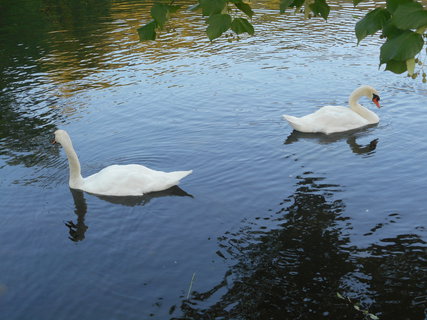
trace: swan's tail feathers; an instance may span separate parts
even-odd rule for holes
[[[188,170],[190,171],[175,171],[170,173],[170,175],[172,175],[174,179],[176,179],[179,183],[179,179],[180,180],[187,176],[193,172],[193,170]]]
[[[288,121],[288,122],[294,129],[298,131],[302,131],[301,125],[297,122],[299,122],[299,118],[293,116],[287,115],[283,115],[283,118]]]

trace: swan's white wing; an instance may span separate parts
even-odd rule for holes
[[[321,132],[328,134],[336,132],[341,132],[355,129],[369,124],[368,121],[361,116],[357,113],[346,107],[336,106],[326,106],[317,111],[313,115],[314,120],[321,129]]]
[[[297,131],[310,133],[321,132],[328,134],[336,132],[342,132],[358,128],[369,124],[368,121],[355,112],[348,108],[340,106],[325,106],[315,112],[300,118],[285,115],[284,117]]]
[[[154,170],[141,165],[131,164],[129,165],[114,165],[107,167],[96,173],[84,179],[83,190],[92,193],[97,194],[117,196],[135,196],[157,191],[165,190],[179,183],[179,180],[192,172],[190,171],[164,172]]]

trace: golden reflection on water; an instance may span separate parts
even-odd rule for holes
[[[240,55],[245,54],[245,59],[260,59],[257,54],[250,55],[246,53],[257,49],[258,45],[274,52],[278,50],[298,50],[302,51],[323,50],[334,45],[355,45],[354,24],[367,10],[376,5],[372,3],[363,3],[358,6],[363,10],[353,8],[352,1],[344,2],[332,2],[330,18],[327,22],[320,18],[304,20],[302,15],[291,10],[282,15],[278,12],[278,1],[259,1],[252,3],[255,13],[252,22],[257,33],[252,37],[244,36],[238,41],[229,33],[210,44],[205,33],[206,24],[200,12],[191,12],[185,8],[173,15],[164,30],[160,32],[157,41],[140,42],[136,30],[151,19],[149,15],[150,3],[130,2],[109,2],[104,9],[91,15],[82,21],[73,21],[73,17],[68,16],[62,21],[55,21],[53,30],[49,34],[49,51],[39,59],[38,63],[50,82],[55,85],[54,96],[60,98],[68,98],[81,91],[92,89],[101,89],[135,83],[141,77],[174,72],[173,68],[162,68],[158,63],[184,58],[189,59],[236,52],[238,49]],[[127,77],[126,73],[132,70],[136,73],[136,78]],[[123,69],[123,72],[117,72],[112,75],[107,70]]]

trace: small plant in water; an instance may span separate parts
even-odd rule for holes
[[[349,297],[345,297],[338,292],[337,293],[337,297],[342,300],[344,300],[347,304],[352,305],[354,309],[360,312],[364,315],[364,319],[378,320],[381,319],[377,316],[371,313],[367,310],[362,308],[361,305],[357,302],[353,302]]]

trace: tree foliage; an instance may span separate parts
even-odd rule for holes
[[[409,75],[415,77],[415,66],[420,63],[417,57],[423,49],[427,35],[427,13],[422,4],[414,0],[387,0],[384,7],[379,6],[367,13],[361,20],[356,23],[355,32],[358,43],[367,37],[379,33],[384,42],[380,49],[380,65],[385,65],[385,69],[399,74],[407,71]],[[241,0],[194,0],[198,1],[189,9],[195,11],[201,11],[202,16],[206,17],[207,28],[206,32],[208,37],[211,41],[219,37],[229,30],[238,35],[245,33],[253,35],[255,31],[250,20],[254,14],[250,4]],[[151,7],[151,14],[152,20],[137,30],[141,41],[156,39],[158,31],[164,27],[171,13],[175,12],[182,7],[173,4],[174,0],[169,3],[158,1]],[[304,14],[304,18],[321,17],[326,20],[331,12],[327,0],[280,0],[278,10],[283,13],[291,9]],[[354,7],[365,0],[353,0]],[[426,82],[425,72],[422,80]]]

